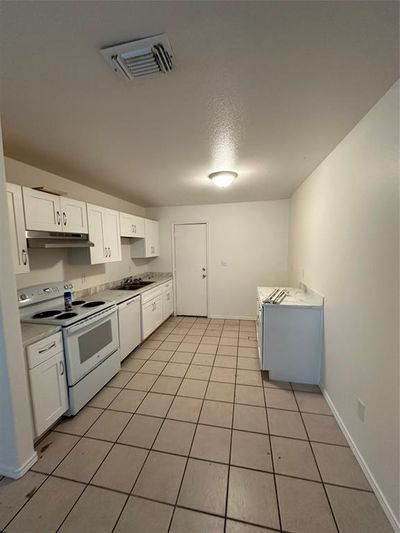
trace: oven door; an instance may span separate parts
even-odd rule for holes
[[[67,370],[68,385],[71,386],[75,384],[109,356],[118,350],[119,346],[118,324],[117,317],[117,307],[102,311],[82,321],[63,330],[64,340],[65,355]]]

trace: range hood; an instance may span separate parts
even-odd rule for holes
[[[26,231],[26,237],[29,248],[43,248],[47,249],[64,248],[84,248],[93,247],[94,243],[90,241],[87,234],[73,233],[46,232],[44,231]]]

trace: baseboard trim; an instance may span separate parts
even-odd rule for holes
[[[379,502],[395,533],[400,533],[400,522],[395,515],[375,478],[368,466],[365,460],[351,436],[348,430],[328,393],[325,389],[321,390],[337,422],[345,436],[360,466],[368,480]]]
[[[6,465],[0,464],[0,475],[14,479],[18,479],[28,472],[28,470],[37,462],[38,458],[36,451],[34,451],[31,457],[26,460],[19,468],[13,469]]]
[[[212,314],[208,316],[210,317],[208,318],[215,319],[220,319],[233,320],[231,319],[238,320],[250,320],[255,321],[257,317],[253,316],[249,316],[243,315],[243,316],[223,315],[216,315]]]

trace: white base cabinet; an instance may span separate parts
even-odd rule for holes
[[[68,397],[65,370],[64,354],[61,333],[57,333],[38,342],[27,347],[27,354],[34,426],[35,433],[35,437],[39,437],[57,421],[68,410]]]
[[[170,281],[162,285],[163,291],[163,321],[165,321],[169,316],[173,314],[174,310],[174,305],[173,292],[172,281]]]
[[[7,191],[7,195],[9,222],[11,243],[11,250],[13,258],[14,268],[15,274],[30,272],[28,253],[27,252],[27,244],[25,234],[25,222],[23,206],[22,191],[21,186],[8,183],[6,185]]]
[[[142,342],[169,317],[174,311],[172,282],[171,280],[162,284],[157,287],[142,294]]]

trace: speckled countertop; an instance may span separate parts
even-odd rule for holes
[[[151,290],[164,283],[167,281],[172,279],[172,274],[167,273],[165,274],[161,274],[152,278],[144,276],[145,275],[141,276],[143,280],[155,280],[151,284],[136,290],[130,290],[108,289],[104,290],[100,292],[96,293],[96,298],[111,300],[118,304],[129,299],[141,294],[149,290]]]
[[[53,325],[43,324],[21,323],[21,328],[23,345],[26,346],[30,345],[61,330],[61,327]]]

